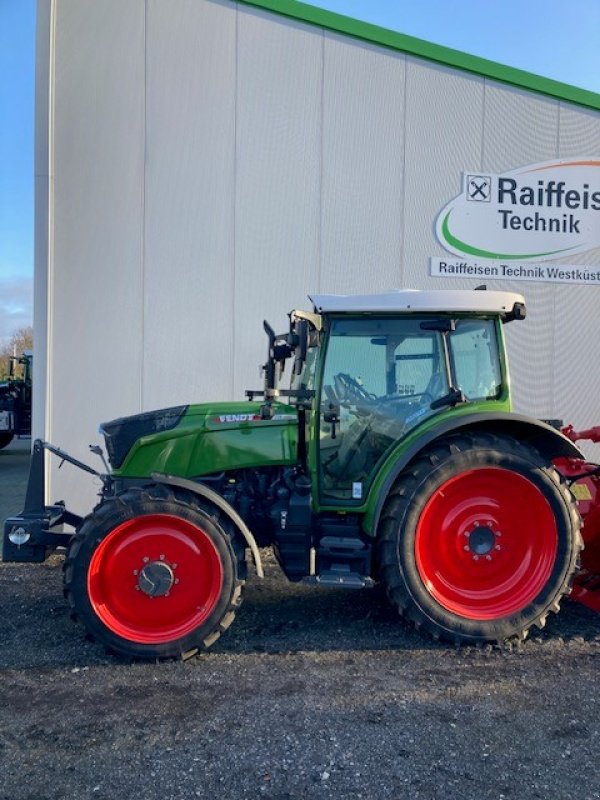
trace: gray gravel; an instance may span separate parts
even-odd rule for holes
[[[527,800],[531,798],[589,800],[600,797],[598,668],[600,664],[600,617],[571,603],[518,650],[453,649],[428,641],[397,618],[378,589],[356,593],[289,585],[268,553],[266,581],[250,580],[238,620],[209,653],[184,663],[130,664],[108,657],[71,622],[61,591],[61,558],[56,555],[43,565],[0,565],[0,595],[4,621],[0,635],[1,704],[0,709],[0,799],[39,800],[73,798],[163,800],[185,798],[410,798],[416,800]],[[16,443],[0,453],[0,517],[20,510],[28,458]]]

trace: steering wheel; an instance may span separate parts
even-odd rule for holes
[[[376,400],[376,396],[366,391],[364,387],[353,377],[346,373],[337,373],[334,377],[335,392],[340,402],[352,403],[368,401]]]

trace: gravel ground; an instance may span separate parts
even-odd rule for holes
[[[571,603],[519,649],[454,649],[428,641],[397,618],[378,589],[356,593],[289,585],[268,553],[266,581],[250,580],[237,622],[209,653],[184,663],[129,664],[108,657],[71,622],[61,592],[61,558],[55,555],[43,565],[0,565],[0,599],[4,620],[0,635],[1,704],[0,709],[0,799],[5,800],[123,799],[176,800],[187,798],[409,798],[416,800],[600,799],[598,669],[600,665],[600,617]],[[19,442],[0,452],[0,518],[20,510],[27,467],[27,443]]]

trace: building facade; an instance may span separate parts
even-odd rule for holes
[[[600,225],[593,195],[600,187],[600,96],[286,0],[102,0],[38,0],[35,325],[36,355],[34,422],[36,433],[89,462],[88,443],[98,442],[98,422],[166,405],[242,397],[244,389],[260,387],[258,367],[266,355],[262,319],[284,331],[289,309],[308,306],[307,293],[384,291],[393,288],[493,288],[523,292],[529,319],[508,327],[515,409],[541,417],[562,417],[580,427],[600,422],[600,339],[596,335],[600,305]],[[64,497],[76,511],[89,508],[94,489],[87,477],[67,467],[52,474],[50,497]],[[539,238],[543,215],[567,227],[542,250],[517,250],[529,225]],[[493,246],[470,241],[485,228],[484,218],[504,224]]]

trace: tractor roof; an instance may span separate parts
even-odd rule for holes
[[[369,312],[406,313],[425,312],[468,312],[497,314],[508,319],[525,317],[525,301],[523,296],[517,293],[498,291],[466,290],[409,290],[394,290],[386,293],[357,295],[313,295],[309,297],[318,313],[336,312],[341,313]]]

